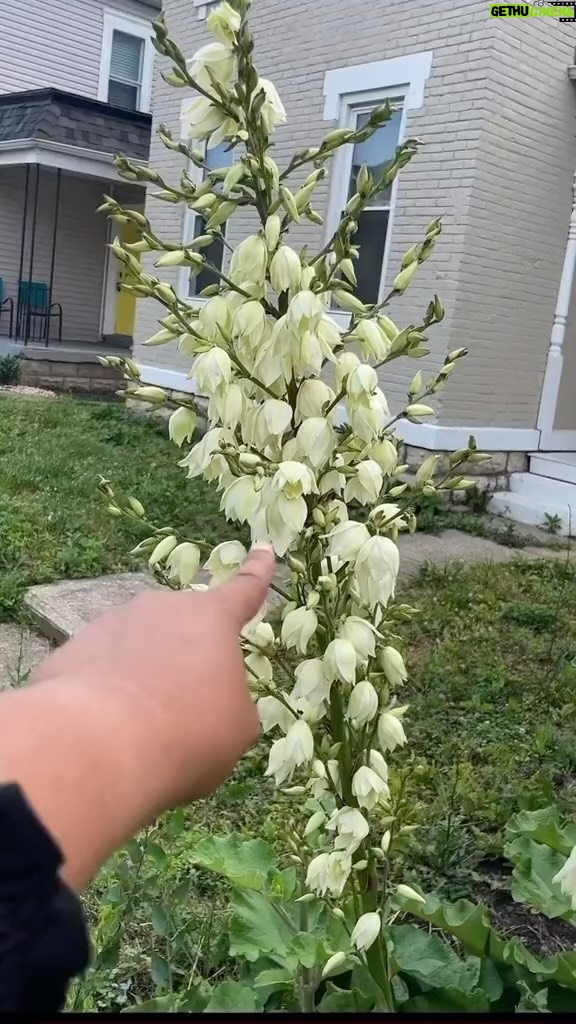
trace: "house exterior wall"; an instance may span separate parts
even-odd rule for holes
[[[451,0],[392,0],[384,5],[361,0],[254,0],[251,17],[260,74],[273,78],[287,107],[288,123],[275,137],[275,160],[284,165],[293,151],[315,143],[334,125],[323,120],[323,90],[326,71],[430,50],[434,54],[421,108],[408,112],[405,135],[420,138],[426,145],[400,176],[392,227],[388,279],[397,271],[401,254],[421,236],[431,218],[442,215],[444,230],[432,259],[423,266],[406,296],[390,312],[401,323],[416,322],[434,292],[440,293],[447,310],[445,321],[430,334],[431,354],[417,365],[426,375],[439,369],[448,351],[464,345],[471,351],[436,404],[440,425],[535,427],[570,208],[570,189],[575,166],[574,99],[566,74],[576,40],[576,26],[542,18],[526,21],[490,19],[487,4],[464,0],[455,7]],[[138,305],[135,353],[140,363],[166,370],[189,368],[172,346],[144,350],[141,343],[157,329],[158,306],[147,299]],[[188,0],[165,0],[164,8],[169,30],[186,53],[191,53],[210,38]],[[183,209],[148,198],[148,212],[157,233],[174,241],[182,234]],[[157,80],[154,119],[178,131],[182,93]],[[415,369],[414,361],[400,361],[387,368],[382,381],[393,409],[399,407]],[[177,181],[182,159],[165,150],[153,134],[151,164]],[[323,242],[322,229],[310,226],[293,233],[296,241],[318,248]],[[316,194],[315,208],[326,214],[330,180]],[[234,243],[250,226],[233,220],[230,239]],[[177,286],[178,273],[165,271],[162,278]]]
[[[456,384],[445,391],[442,422],[535,427],[571,211],[576,151],[576,90],[567,75],[567,67],[573,63],[576,26],[544,17],[526,20],[493,18],[495,29],[478,151],[478,160],[467,213],[466,240],[460,270],[453,317],[454,333],[470,351]],[[572,379],[572,395],[576,400],[576,378]],[[576,321],[572,318],[571,338],[575,338]]]
[[[144,20],[152,20],[158,13],[157,7],[133,0],[24,0],[2,0],[2,31],[0,35],[0,93],[10,93],[50,87],[97,99],[105,9]]]
[[[94,212],[102,200],[102,193],[106,186],[105,182],[63,173],[56,245],[53,301],[59,302],[63,309],[63,338],[70,341],[97,342],[100,337],[100,321],[107,234],[107,218]],[[12,297],[16,308],[20,250],[25,193],[25,169],[21,167],[0,167],[0,276],[4,280],[4,297]],[[54,221],[56,172],[42,167],[40,175],[33,265],[30,279],[30,251],[35,171],[31,169],[28,202],[28,219],[22,278],[49,283]],[[7,313],[0,318],[0,335],[8,332]]]

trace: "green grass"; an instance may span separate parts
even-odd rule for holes
[[[389,758],[405,780],[407,818],[418,825],[403,873],[429,889],[439,886],[450,897],[502,889],[501,850],[504,824],[516,810],[556,802],[567,815],[576,813],[576,570],[562,561],[429,569],[401,587],[401,599],[422,609],[418,618],[405,629],[403,647],[411,675],[405,689],[409,746]],[[24,620],[21,597],[29,584],[140,567],[128,552],[140,535],[135,527],[110,517],[96,487],[100,473],[143,502],[151,518],[215,541],[234,532],[220,517],[215,489],[187,479],[177,466],[178,452],[166,439],[166,424],[129,415],[119,405],[62,399],[39,401],[3,397],[0,403],[0,620]],[[107,866],[86,897],[99,960],[77,997],[76,1008],[123,1006],[166,990],[167,963],[183,977],[198,969],[211,974],[230,970],[220,926],[227,898],[222,884],[190,867],[190,845],[201,835],[233,829],[280,844],[290,816],[302,814],[301,801],[278,797],[264,777],[266,744],[262,744],[241,763],[232,780],[211,799],[167,816]]]
[[[213,488],[198,481],[188,482],[183,469],[177,467],[178,451],[167,439],[167,424],[127,413],[121,404],[81,401],[72,398],[30,399],[3,396],[0,400],[0,621],[23,619],[22,596],[28,586],[64,578],[76,578],[139,568],[141,564],[128,554],[132,546],[145,535],[139,527],[111,517],[97,488],[99,474],[108,477],[125,495],[133,494],[141,500],[152,520],[182,528],[215,542],[235,533],[218,512],[219,499]]]
[[[576,746],[573,739],[576,714],[576,570],[563,561],[427,569],[409,589],[408,599],[422,611],[405,636],[410,679],[405,692],[411,707],[409,785],[420,805],[414,816],[423,823],[414,851],[414,862],[451,896],[461,895],[486,860],[499,854],[504,824],[520,807],[533,808],[556,801],[567,814],[576,813]]]

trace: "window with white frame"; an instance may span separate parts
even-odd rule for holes
[[[154,52],[151,41],[151,25],[140,19],[105,11],[98,97],[102,101],[123,109],[150,112]]]
[[[326,73],[324,84],[324,119],[348,128],[359,128],[366,124],[373,109],[388,100],[393,108],[392,118],[366,141],[343,147],[335,158],[331,178],[329,207],[326,229],[328,238],[334,233],[348,200],[356,191],[355,182],[361,166],[366,163],[374,178],[378,177],[402,140],[406,112],[422,106],[426,81],[430,75],[433,53],[425,51],[383,61],[332,69]],[[385,279],[387,255],[390,243],[396,186],[396,181],[374,197],[358,218],[358,230],[352,239],[360,248],[360,259],[354,264],[358,281],[356,293],[365,303],[376,303],[381,297]]]
[[[234,160],[234,154],[232,150],[227,149],[228,143],[223,143],[218,146],[206,150],[205,157],[206,166],[202,178],[211,170],[231,166]],[[220,280],[211,268],[204,268],[196,277],[187,271],[187,298],[194,298],[200,295],[203,289]],[[201,214],[189,210],[186,217],[185,228],[186,242],[190,241],[206,233],[206,221]],[[202,250],[202,254],[217,270],[222,270],[224,255],[224,243],[221,238],[216,238]],[[226,228],[224,224],[221,230],[224,237]]]
[[[389,185],[376,194],[358,217],[358,230],[353,237],[353,244],[360,247],[360,257],[354,264],[358,283],[355,293],[362,302],[375,304],[379,301],[385,264],[385,257],[389,235],[389,229],[393,191],[393,186]],[[341,216],[347,201],[357,192],[356,181],[361,167],[366,164],[375,181],[381,176],[387,163],[392,159],[400,139],[402,120],[402,98],[393,103],[394,108],[390,121],[377,129],[369,139],[347,147],[345,170],[342,179],[342,189]],[[374,103],[371,107],[351,108],[351,127],[361,128],[367,124]]]

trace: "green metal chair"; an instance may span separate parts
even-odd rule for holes
[[[3,278],[0,278],[0,321],[4,311],[8,312],[9,318],[9,326],[8,337],[12,339],[13,333],[14,309],[14,302],[12,298],[4,296],[4,285]],[[0,326],[0,334],[1,332],[1,324]]]
[[[51,294],[48,286],[45,282],[27,281],[20,281],[18,295],[17,336],[22,337],[26,346],[31,341],[42,340],[48,348],[50,337],[50,324],[53,317],[57,317],[58,329],[58,340],[62,341],[62,306],[56,302],[51,302]],[[36,326],[37,322],[40,328],[37,333]]]

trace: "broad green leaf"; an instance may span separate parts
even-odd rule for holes
[[[518,983],[518,988],[522,994],[516,1008],[517,1012],[531,1012],[544,1013],[548,1012],[548,992],[546,988],[534,990],[522,979]]]
[[[315,966],[323,966],[329,955],[326,950],[326,945],[322,935],[311,934],[310,932],[302,932],[295,936],[287,953],[287,959],[306,968],[311,968]]]
[[[463,962],[450,946],[437,934],[431,933],[415,925],[406,924],[392,927],[388,931],[393,944],[392,959],[397,971],[431,988],[454,988],[466,993],[471,992],[477,987],[480,966],[478,959]]]
[[[575,920],[571,907],[570,898],[562,894],[558,885],[551,881],[566,861],[562,854],[548,846],[536,842],[526,835],[521,835],[504,847],[504,853],[514,864],[511,892],[515,901],[527,904],[550,918],[562,917],[569,921]]]
[[[146,856],[151,858],[157,865],[161,867],[165,865],[167,860],[167,854],[161,845],[154,841],[149,840],[146,844],[145,851]]]
[[[264,988],[274,990],[289,987],[294,983],[294,978],[288,969],[282,968],[275,968],[262,971],[255,977],[254,984],[254,988]]]
[[[435,989],[412,998],[402,1006],[402,1012],[439,1012],[443,1011],[486,1012],[491,1010],[490,1002],[485,994],[480,989],[465,993],[458,989],[449,986],[439,989]]]
[[[216,987],[206,1008],[205,1013],[216,1012],[234,1013],[255,1012],[257,1008],[254,992],[247,986],[235,981],[226,981]]]
[[[161,905],[157,904],[152,908],[151,915],[151,921],[152,927],[155,933],[160,936],[166,936],[170,928],[170,922],[165,910]]]
[[[506,831],[511,840],[522,835],[527,835],[536,842],[550,847],[567,856],[576,843],[576,825],[571,824],[561,827],[557,808],[552,806],[533,811],[523,810],[512,817],[506,826]]]
[[[282,965],[293,939],[293,932],[288,923],[281,916],[271,899],[262,893],[246,889],[235,891],[231,902],[233,915],[230,927],[230,955],[242,957],[254,963],[262,954],[270,954],[273,960]]]
[[[328,982],[327,992],[316,1009],[317,1012],[328,1013],[371,1012],[374,1008],[374,1001],[370,996],[363,993],[355,987],[348,990],[340,989]]]
[[[151,957],[150,968],[150,973],[153,981],[158,988],[166,988],[170,987],[170,975],[171,977],[170,965],[166,959],[153,952]]]
[[[266,888],[273,877],[279,874],[276,870],[277,857],[272,849],[264,840],[256,839],[245,841],[239,835],[232,833],[225,836],[208,836],[200,840],[192,849],[192,862],[199,866],[224,876],[234,885],[261,891]]]
[[[486,950],[491,933],[490,921],[486,909],[462,898],[454,903],[443,903],[436,895],[429,895],[424,904],[396,897],[401,906],[413,915],[430,923],[458,938],[467,952],[473,955],[482,957]]]

